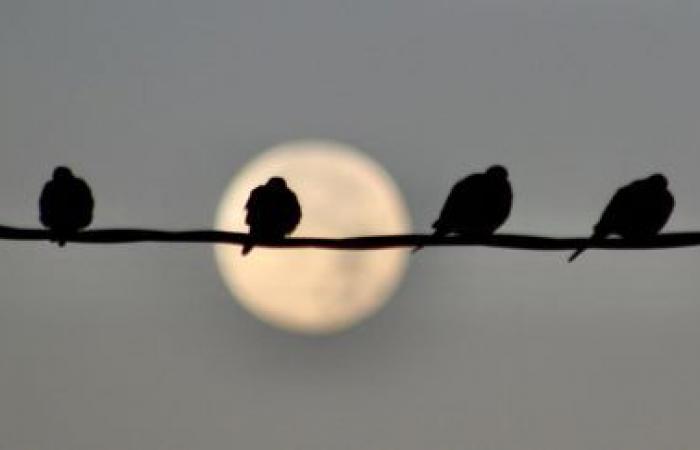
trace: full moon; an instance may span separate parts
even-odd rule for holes
[[[347,250],[285,248],[277,249],[256,247],[245,257],[241,255],[241,246],[218,244],[214,248],[219,270],[231,292],[244,308],[263,321],[286,330],[307,334],[328,334],[346,329],[372,315],[389,299],[404,273],[408,254],[407,249]],[[327,141],[296,141],[277,146],[265,152],[248,164],[235,176],[223,195],[214,224],[219,230],[246,231],[244,206],[252,189],[264,183],[272,176],[282,176],[298,197],[302,210],[302,219],[291,237],[343,237],[365,235],[406,233],[410,228],[410,220],[400,192],[388,173],[366,155],[348,145]]]

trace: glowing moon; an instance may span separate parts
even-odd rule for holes
[[[348,328],[377,311],[388,299],[402,277],[407,262],[407,249],[394,249],[363,251],[345,251],[321,249],[276,249],[256,248],[246,257],[241,256],[241,246],[215,244],[215,254],[221,274],[236,299],[251,313],[266,322],[288,330],[309,334],[325,334]],[[292,236],[337,237],[360,235],[406,233],[410,227],[408,213],[399,191],[392,179],[379,165],[355,149],[339,143],[324,141],[297,141],[278,146],[261,155],[242,169],[224,193],[216,218],[217,229],[246,231],[244,206],[252,189],[265,182],[272,176],[282,176],[298,196],[302,209],[302,220]]]

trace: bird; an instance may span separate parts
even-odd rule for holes
[[[67,237],[81,229],[86,228],[92,221],[94,205],[94,200],[89,185],[82,179],[74,176],[71,170],[64,166],[59,166],[54,169],[51,179],[43,187],[39,200],[40,220],[43,225],[50,230],[53,236],[51,242],[57,242],[60,247],[65,245]]]
[[[592,243],[604,239],[610,235],[618,235],[623,238],[630,239],[645,239],[658,234],[668,221],[675,205],[674,197],[668,188],[668,180],[663,174],[655,173],[647,177],[634,181],[618,189],[613,196],[604,210],[599,221],[594,227],[592,235],[586,243],[579,248],[567,259],[570,263],[575,259]]]
[[[439,237],[451,234],[463,235],[486,236],[493,234],[498,228],[504,224],[511,212],[513,197],[512,188],[508,178],[508,172],[506,168],[500,165],[493,165],[484,172],[471,174],[456,183],[451,190],[438,218],[432,225],[434,231],[433,236]],[[422,247],[418,246],[413,250],[416,251]]]
[[[284,178],[277,176],[273,176],[266,183],[253,189],[245,206],[247,212],[245,221],[249,228],[249,236],[254,239],[280,239],[294,231],[301,219],[302,214],[301,207],[296,195],[288,186]],[[242,254],[246,255],[252,250],[253,244],[248,242],[243,245]]]

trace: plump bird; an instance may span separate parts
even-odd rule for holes
[[[594,227],[594,232],[587,244],[576,250],[569,258],[569,263],[577,257],[587,248],[589,244],[604,239],[610,235],[617,235],[629,239],[642,239],[652,237],[660,232],[669,219],[674,207],[675,203],[672,193],[668,189],[668,179],[663,175],[657,173],[643,179],[637,180],[621,188],[615,193],[602,214],[601,218]]]
[[[44,185],[39,201],[40,217],[41,223],[51,231],[53,235],[52,241],[58,242],[58,246],[65,246],[66,238],[77,231],[86,227],[91,223],[93,214],[94,202],[92,194],[88,185],[83,179],[75,177],[69,168],[61,166],[54,168],[52,179]]]
[[[490,166],[484,173],[471,174],[459,181],[451,190],[438,218],[433,224],[434,236],[443,236],[451,234],[482,236],[493,234],[507,219],[511,211],[513,198],[512,188],[508,178],[508,173],[505,167],[498,165]]]
[[[296,195],[287,185],[285,180],[280,177],[271,177],[266,184],[255,188],[251,193],[245,207],[247,211],[246,222],[249,227],[249,236],[254,239],[280,239],[289,234],[296,228],[301,219],[301,208]],[[242,254],[245,255],[251,251],[253,246],[250,242],[243,245]]]

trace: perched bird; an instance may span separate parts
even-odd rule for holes
[[[246,222],[249,227],[249,234],[251,238],[274,239],[280,239],[292,232],[300,222],[301,216],[301,208],[295,193],[289,189],[284,179],[280,177],[271,177],[266,184],[255,188],[251,193],[245,207],[247,211]],[[253,246],[250,242],[243,245],[242,254],[245,255],[251,251]]]
[[[663,174],[654,174],[646,178],[635,181],[621,188],[615,193],[605,209],[599,221],[594,227],[594,232],[588,242],[591,243],[605,239],[608,235],[618,235],[623,238],[634,239],[642,239],[651,237],[659,233],[667,222],[673,210],[675,202],[672,194],[668,189],[668,180]],[[571,262],[583,252],[589,245],[583,245],[570,256],[567,261]]]
[[[44,185],[39,201],[40,217],[40,222],[54,234],[52,241],[57,242],[59,246],[64,246],[67,237],[79,230],[88,226],[92,220],[94,202],[92,194],[88,185],[83,179],[75,177],[69,168],[61,166],[54,168],[52,179]]]
[[[511,211],[513,195],[506,168],[499,165],[490,166],[484,173],[472,174],[459,181],[451,190],[438,219],[433,225],[434,231],[434,236],[443,236],[451,234],[483,236],[493,234],[507,219]],[[419,245],[414,251],[420,249]]]

